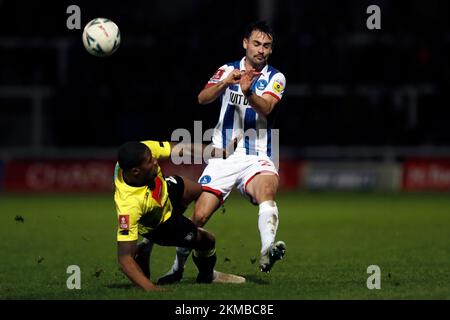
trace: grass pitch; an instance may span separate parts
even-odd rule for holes
[[[0,235],[0,299],[248,299],[253,300],[282,299],[450,299],[450,197],[446,194],[381,194],[359,193],[280,193],[277,200],[280,213],[278,239],[286,241],[287,249],[285,259],[277,263],[269,275],[258,272],[258,262],[260,245],[257,224],[257,209],[237,194],[233,194],[226,204],[226,212],[217,211],[206,227],[216,235],[218,258],[216,269],[245,276],[248,283],[241,285],[195,285],[196,270],[191,258],[188,262],[184,279],[180,284],[167,286],[168,291],[163,293],[145,293],[134,287],[118,269],[116,259],[116,218],[112,195],[0,195],[1,230]],[[174,249],[155,246],[151,261],[152,281],[167,271],[174,258]],[[66,286],[68,265],[78,265],[81,269],[81,290],[69,290]],[[381,290],[369,290],[366,285],[368,265],[378,265],[381,270]],[[192,206],[186,214],[191,215]]]

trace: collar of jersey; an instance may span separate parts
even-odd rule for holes
[[[246,70],[245,67],[245,61],[246,57],[245,56],[241,59],[240,64],[240,69],[241,71],[245,71]],[[264,74],[266,74],[268,69],[268,65],[266,62],[266,64],[261,71],[261,75]]]

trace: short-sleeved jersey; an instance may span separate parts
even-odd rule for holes
[[[140,187],[134,187],[127,184],[123,178],[123,172],[117,163],[116,165],[114,175],[115,192],[114,197],[118,220],[117,241],[133,241],[138,239],[138,235],[142,235],[149,232],[161,223],[170,218],[172,211],[172,205],[168,196],[167,184],[165,180],[160,167],[157,168],[157,175],[151,185]],[[169,158],[171,149],[169,142],[141,141],[152,151],[152,156],[156,159]]]
[[[271,158],[272,156],[272,128],[270,120],[265,117],[260,115],[250,106],[248,101],[243,94],[239,84],[228,86],[220,98],[221,108],[219,120],[215,128],[213,138],[213,146],[219,148],[226,148],[234,137],[240,132],[247,133],[249,129],[254,129],[253,131],[257,136],[250,134],[239,141],[235,153],[256,154],[265,154]],[[282,98],[286,85],[286,80],[284,75],[273,67],[266,65],[262,70],[260,76],[252,83],[252,90],[259,96],[269,94],[279,100]],[[219,68],[213,76],[209,80],[205,87],[211,86],[225,79],[234,69],[245,70],[245,57],[240,60],[226,64]]]

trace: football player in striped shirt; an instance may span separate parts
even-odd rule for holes
[[[224,149],[237,134],[243,136],[233,154],[225,159],[211,159],[199,180],[203,191],[196,204],[192,220],[198,226],[202,227],[235,187],[252,203],[259,206],[258,226],[260,233],[261,245],[259,266],[262,272],[269,272],[276,261],[281,260],[287,247],[283,241],[274,242],[279,222],[277,205],[275,199],[278,186],[278,170],[273,161],[274,149],[272,142],[273,133],[272,128],[274,111],[285,90],[286,84],[285,76],[278,70],[268,65],[267,61],[272,52],[274,37],[271,28],[264,22],[258,22],[249,26],[243,37],[243,47],[246,55],[240,60],[225,64],[218,69],[198,95],[199,104],[209,104],[219,99],[221,107],[219,118],[212,141],[215,147]],[[176,282],[182,278],[185,261],[190,253],[189,249],[177,248],[177,255],[171,270],[157,282],[162,284]]]

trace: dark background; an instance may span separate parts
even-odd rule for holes
[[[203,129],[215,126],[219,112],[219,104],[200,106],[197,102],[197,95],[214,71],[224,63],[240,59],[244,54],[242,47],[242,31],[247,24],[264,16],[261,12],[262,1],[109,1],[83,1],[27,2],[4,0],[0,2],[0,149],[29,146],[33,139],[30,99],[24,94],[10,94],[19,88],[27,92],[49,90],[42,103],[42,137],[33,143],[38,149],[76,147],[114,147],[127,140],[152,139],[168,139],[175,128],[192,129],[194,120],[204,120]],[[285,0],[272,2],[269,18],[276,35],[274,51],[269,63],[285,74],[287,81],[286,95],[279,104],[278,126],[282,145],[294,151],[310,146],[392,146],[397,147],[450,146],[449,112],[450,2],[442,0],[414,1],[336,1],[328,0],[306,1]],[[84,24],[97,17],[108,17],[119,26],[122,36],[122,45],[112,57],[100,58],[89,55],[82,46],[81,35]],[[81,7],[82,30],[68,30],[66,7],[75,3]],[[382,30],[366,29],[367,7],[372,4],[380,5]]]

